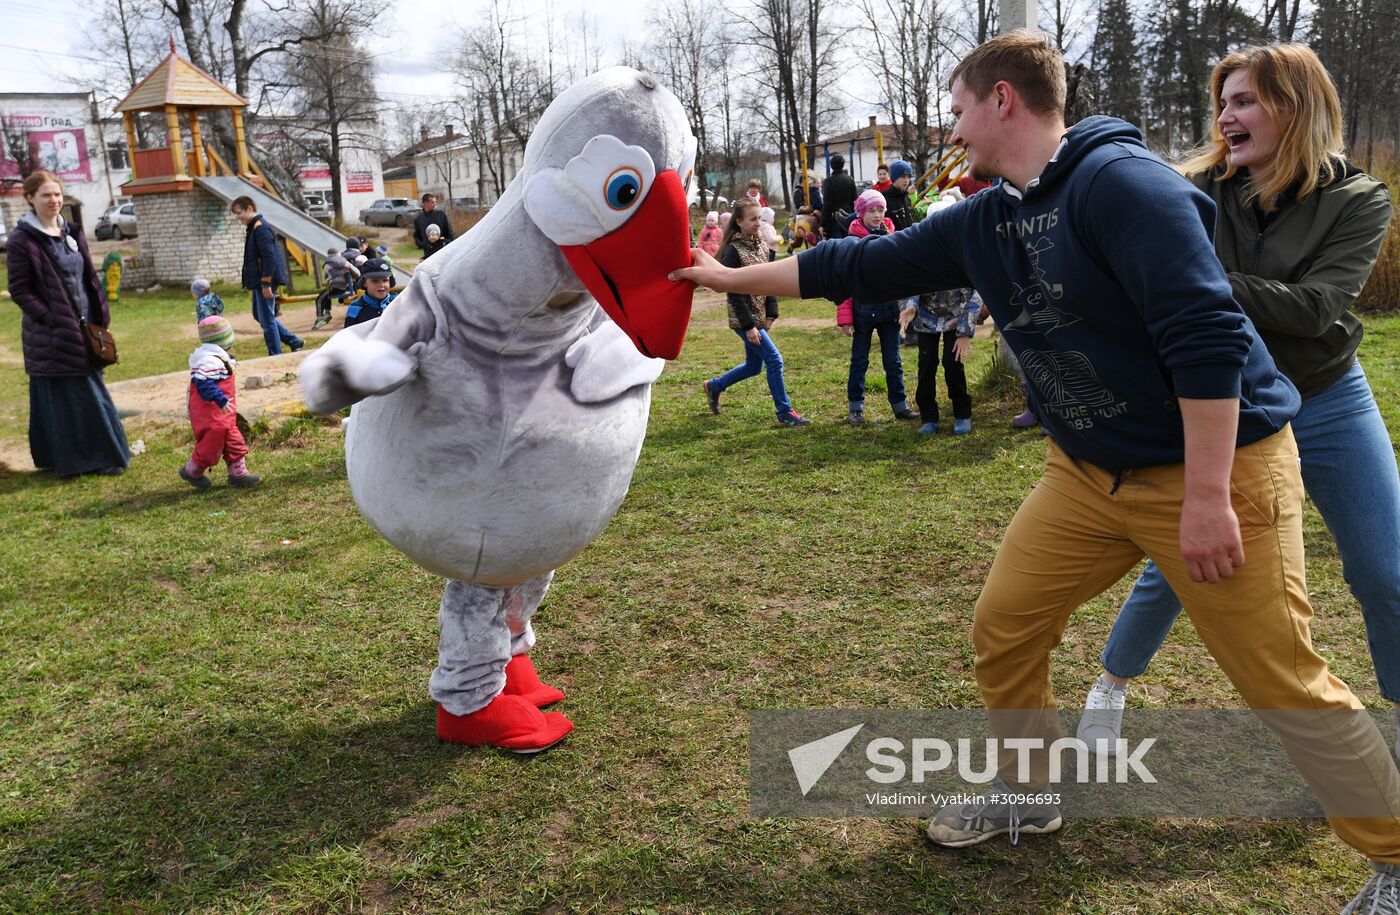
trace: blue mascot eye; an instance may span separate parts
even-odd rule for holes
[[[622,168],[613,173],[608,179],[605,186],[605,199],[610,207],[617,210],[625,209],[631,206],[639,197],[642,185],[641,177],[636,171],[630,168]]]

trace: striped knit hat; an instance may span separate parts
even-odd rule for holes
[[[223,316],[213,315],[200,320],[198,327],[201,344],[213,344],[225,347],[234,341],[234,333],[231,323]]]

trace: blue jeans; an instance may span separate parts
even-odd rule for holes
[[[869,364],[869,355],[872,333],[878,333],[889,402],[895,411],[908,409],[899,344],[899,301],[892,301],[875,305],[853,304],[854,320],[850,365],[848,379],[848,402],[851,410],[863,410],[865,394],[865,378]]]
[[[1330,387],[1304,401],[1292,427],[1298,443],[1304,487],[1336,542],[1346,580],[1361,609],[1381,695],[1390,702],[1400,702],[1400,570],[1395,545],[1400,542],[1400,481],[1392,443],[1359,362]],[[1154,564],[1149,563],[1120,611],[1102,655],[1104,670],[1129,679],[1142,673],[1166,637],[1182,606]]]
[[[785,387],[783,369],[783,357],[766,331],[759,328],[760,344],[750,343],[741,330],[735,330],[745,347],[745,362],[733,368],[718,378],[710,380],[710,386],[717,394],[738,382],[757,375],[766,367],[768,384],[777,414],[781,416],[792,411]]]
[[[255,289],[252,293],[252,302],[253,314],[262,329],[265,342],[269,355],[276,355],[282,353],[282,344],[299,348],[303,345],[303,341],[295,335],[277,319],[274,300],[263,298],[260,291]]]

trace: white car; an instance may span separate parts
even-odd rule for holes
[[[328,198],[318,193],[307,192],[302,195],[307,215],[319,219],[329,219],[332,215],[330,203]]]

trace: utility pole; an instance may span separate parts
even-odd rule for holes
[[[1037,13],[1036,0],[999,0],[999,33],[1004,34],[1016,29],[1035,29],[1037,25]]]

